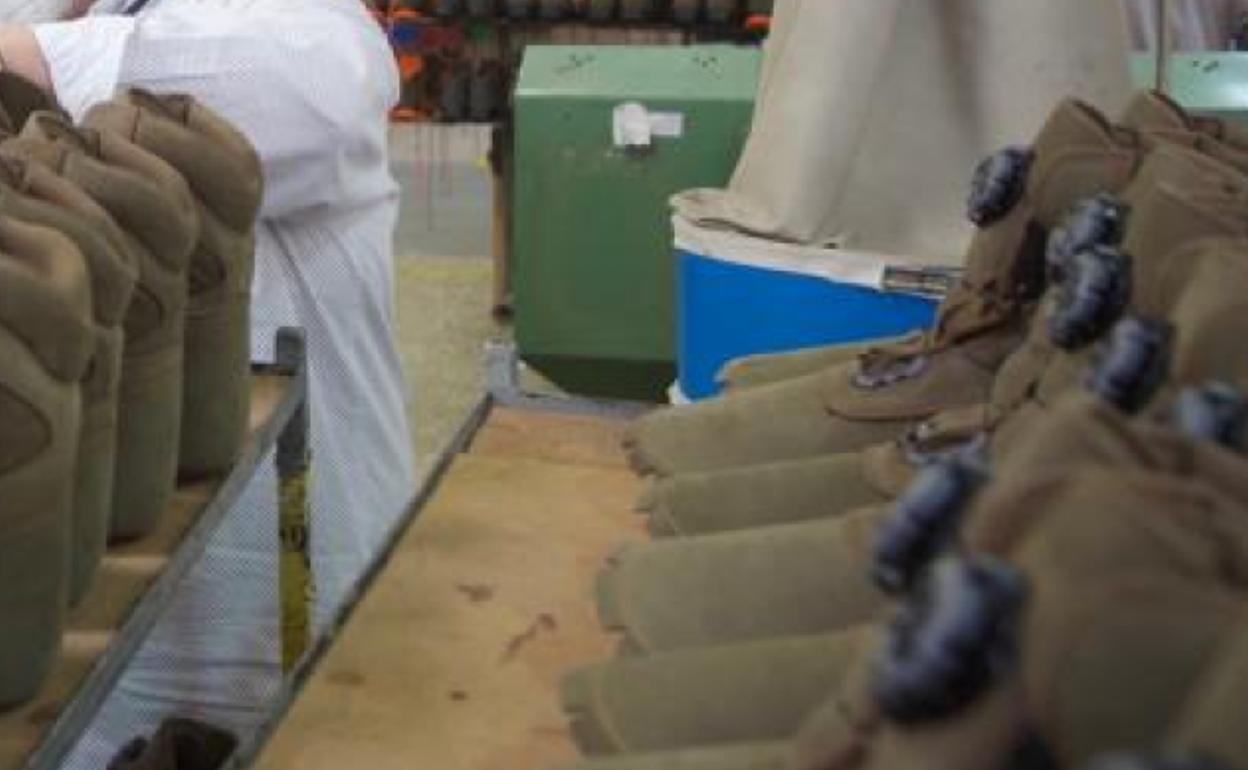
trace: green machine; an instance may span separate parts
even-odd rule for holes
[[[756,48],[719,45],[683,47],[596,46],[527,46],[515,93],[514,177],[511,240],[516,338],[521,358],[560,387],[579,394],[650,400],[660,399],[675,377],[673,251],[668,200],[673,193],[696,187],[724,187],[734,169],[750,125],[761,56]]]
[[[1217,52],[1175,53],[1168,58],[1166,76],[1168,93],[1186,109],[1198,114],[1229,119],[1248,124],[1248,52]],[[1145,88],[1154,86],[1156,72],[1156,60],[1153,54],[1139,54],[1132,57],[1132,76],[1136,86]]]

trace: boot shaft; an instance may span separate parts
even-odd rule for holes
[[[1186,700],[1182,709],[1172,724],[1166,738],[1166,744],[1184,752],[1212,758],[1226,763],[1226,767],[1238,770],[1248,767],[1248,732],[1243,729],[1243,714],[1248,712],[1248,623],[1241,622],[1226,637]]]
[[[159,158],[118,134],[77,128],[60,116],[49,113],[35,113],[17,138],[4,143],[71,179],[109,211],[120,226],[132,233],[167,270],[178,272],[184,270],[198,231],[198,219],[190,189],[177,170]]]
[[[0,213],[0,294],[6,298],[0,305],[0,333],[6,336],[5,346],[9,351],[5,375],[0,376],[0,476],[36,458],[56,437],[52,432],[64,419],[55,395],[74,389],[85,373],[94,345],[90,314],[90,287],[84,261],[71,242],[53,230],[24,223]]]
[[[1209,239],[1248,235],[1248,178],[1240,170],[1201,151],[1174,144],[1160,144],[1151,152],[1119,200],[1125,209],[1126,227],[1120,250],[1130,258],[1131,301],[1127,307],[1137,313],[1164,317],[1174,296],[1186,285],[1183,266],[1191,262],[1190,251]],[[1061,287],[1053,287],[1046,295],[1030,327],[1027,342],[1004,364],[994,384],[992,401],[993,427],[1011,419],[1030,398],[1049,405],[1078,384],[1092,352],[1084,346],[1059,351],[1050,338],[1054,310]]]
[[[6,299],[0,303],[0,324],[24,342],[53,377],[64,382],[78,382],[84,373],[94,345],[91,324],[90,281],[83,258],[69,239],[54,230],[21,222],[10,217],[0,218],[0,292]]]
[[[936,335],[960,335],[960,330],[992,325],[1016,316],[1020,309],[1037,298],[1043,287],[1043,252],[1048,230],[1078,201],[1103,192],[1120,190],[1128,181],[1144,148],[1136,132],[1115,127],[1091,106],[1072,100],[1058,105],[1030,148],[1015,155],[1013,164],[990,160],[977,171],[969,215],[979,226],[968,252],[964,280],[943,304]]]
[[[0,144],[0,155],[43,166],[80,188],[113,218],[119,229],[110,230],[137,262],[139,279],[125,317],[128,353],[159,349],[180,342],[181,321],[187,297],[185,269],[199,228],[195,205],[184,180],[164,162],[116,135],[90,131],[79,132],[56,116],[38,112],[27,124],[23,135]]]
[[[191,298],[202,298],[209,294],[234,295],[249,293],[253,269],[254,227],[262,196],[262,176],[258,158],[246,138],[206,108],[187,96],[159,96],[133,89],[115,99],[92,108],[82,122],[87,127],[123,135],[175,168],[187,181],[198,208],[200,225],[199,238],[189,269],[189,287]]]
[[[235,231],[246,231],[254,226],[263,194],[263,180],[259,157],[244,135],[209,108],[187,95],[158,95],[139,89],[129,89],[111,101],[101,103],[89,110],[82,122],[83,126],[121,135],[165,161],[185,178],[193,195],[201,201],[224,226]]]
[[[91,280],[92,305],[95,323],[103,327],[119,325],[129,304],[138,272],[134,257],[125,247],[115,231],[115,223],[83,193],[70,183],[37,166],[19,163],[0,157],[0,211],[23,221],[57,230],[73,241],[85,260]]]

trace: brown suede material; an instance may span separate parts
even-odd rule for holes
[[[4,621],[0,639],[0,709],[32,698],[59,649],[68,578],[69,532],[74,467],[81,417],[79,385],[92,351],[90,284],[85,263],[71,242],[58,232],[0,216],[0,331],[0,430],[4,467],[0,471],[0,616]]]
[[[1023,689],[1014,678],[1002,683],[955,717],[926,725],[908,727],[886,722],[872,738],[860,761],[847,765],[834,764],[825,766],[824,770],[853,767],[865,770],[993,770],[1010,766],[1009,760],[1014,749],[1026,733],[1027,723]]]
[[[898,340],[877,340],[859,343],[851,343],[766,354],[757,354],[734,359],[723,366],[716,376],[717,382],[723,386],[726,396],[749,388],[816,373],[828,368],[854,359],[872,348],[898,341]]]
[[[660,475],[717,470],[850,451],[894,438],[910,424],[908,420],[852,420],[828,414],[824,404],[825,373],[818,373],[748,389],[729,398],[712,399],[692,405],[657,411],[631,423],[623,440],[638,471]]]
[[[1131,212],[1123,250],[1133,258],[1133,308],[1136,312],[1157,313],[1160,304],[1155,293],[1184,281],[1178,276],[1172,276],[1173,265],[1187,262],[1184,249],[1205,238],[1232,236],[1248,233],[1248,178],[1241,173],[1248,165],[1237,166],[1210,156],[1230,157],[1235,148],[1218,153],[1219,143],[1187,134],[1192,130],[1168,103],[1153,96],[1136,99],[1128,113],[1132,120],[1139,121],[1151,137],[1165,139],[1151,151],[1122,195]],[[1051,290],[1034,316],[1024,343],[1002,364],[992,386],[989,429],[1011,419],[1014,412],[1033,397],[1050,404],[1077,383],[1088,361],[1089,351],[1059,352],[1050,341],[1047,320],[1056,296]],[[1182,146],[1184,137],[1201,151]]]
[[[1164,279],[1173,261],[1170,257],[1200,239],[1243,236],[1248,232],[1248,177],[1236,169],[1199,153],[1175,147],[1163,147],[1154,153],[1140,175],[1141,184],[1148,185],[1148,194],[1135,201],[1133,207],[1132,222],[1141,221],[1143,226],[1130,226],[1123,249],[1133,257],[1134,287],[1132,309],[1137,313],[1157,315],[1165,313],[1165,304],[1158,296],[1172,290]]]
[[[77,128],[61,117],[47,113],[36,113],[16,139],[9,142],[69,178],[108,209],[119,225],[147,244],[161,244],[152,254],[167,270],[183,270],[188,263],[190,250],[198,234],[198,221],[190,189],[178,172],[154,155],[115,134]],[[97,166],[108,163],[110,174],[104,175]]]
[[[945,410],[919,424],[902,439],[868,448],[861,453],[861,466],[865,480],[885,497],[892,498],[903,493],[920,470],[913,455],[930,456],[962,446],[979,435],[988,421],[988,407],[982,403],[960,408]]]
[[[0,152],[42,163],[77,185],[108,211],[125,234],[131,253],[138,255],[140,281],[126,317],[127,355],[150,352],[181,342],[181,324],[169,322],[184,312],[185,294],[185,270],[198,228],[195,210],[185,183],[163,162],[117,137],[77,132],[58,118],[41,113],[30,121],[21,137],[4,142]]]
[[[263,194],[260,161],[253,147],[241,133],[218,115],[185,94],[156,95],[141,89],[129,89],[113,100],[93,107],[82,122],[86,125],[115,131],[164,159],[183,174],[194,195],[207,204],[225,227],[238,231],[248,231],[254,224]]]
[[[198,299],[210,292],[224,298],[248,292],[252,275],[250,259],[236,266],[230,256],[254,252],[254,225],[262,190],[258,159],[243,139],[215,139],[223,132],[214,131],[210,140],[174,120],[168,111],[153,112],[138,103],[160,105],[156,98],[138,99],[132,94],[117,100],[102,103],[91,109],[83,120],[84,126],[117,133],[167,162],[185,178],[195,199],[199,203],[200,239],[191,261],[190,284],[192,297]],[[204,123],[207,111],[197,105],[183,119],[197,116],[196,125]],[[215,141],[229,142],[229,146],[243,145],[246,149],[242,154],[228,151]],[[213,118],[213,128],[221,121]]]
[[[1165,135],[1182,136],[1188,144],[1200,144],[1185,116],[1164,104],[1147,105],[1152,96],[1142,95],[1127,116],[1132,124],[1116,128],[1088,106],[1066,101],[1057,108],[1033,145],[1035,155],[1022,199],[1005,218],[979,231],[972,246],[966,281],[945,300],[936,330],[863,353],[857,361],[836,365],[821,373],[749,389],[738,396],[668,411],[641,420],[630,432],[625,444],[639,472],[664,475],[746,465],[831,452],[855,451],[892,438],[915,423],[943,410],[990,402],[999,368],[1023,341],[1038,286],[1021,287],[1022,275],[1037,272],[1042,263],[1047,232],[1076,203],[1096,193],[1121,190]],[[1024,396],[1050,352],[1041,326],[1034,329],[1041,346],[1038,360],[1017,377],[1017,393],[1006,400],[1013,404]],[[833,418],[830,426],[814,428],[817,412],[808,408],[812,383],[816,387],[819,406]],[[1186,165],[1198,167],[1197,178],[1207,169],[1198,161]]]
[[[94,345],[90,319],[90,283],[82,257],[69,239],[55,231],[0,216],[0,253],[8,257],[0,263],[0,294],[5,298],[0,304],[0,323],[25,342],[52,375],[66,382],[76,382],[82,378],[92,354]]]
[[[782,636],[829,633],[872,618],[885,604],[885,597],[868,578],[878,529],[891,513],[886,507],[863,508],[839,517],[664,541],[626,549],[598,579],[599,616],[606,627],[624,632],[628,648],[646,653]]]
[[[1146,148],[1134,131],[1115,128],[1092,107],[1069,99],[1056,108],[1032,145],[1034,159],[1021,201],[1000,221],[977,232],[968,252],[964,282],[944,303],[935,329],[918,345],[903,345],[865,356],[857,365],[851,364],[830,372],[825,400],[830,412],[855,419],[906,418],[921,419],[939,410],[986,401],[992,374],[1021,341],[1023,315],[1016,296],[1020,274],[1042,261],[1046,233],[1078,201],[1104,191],[1120,189],[1129,180]],[[863,390],[852,380],[861,367],[873,365],[873,357],[909,359],[917,356],[928,357],[927,366],[918,376],[881,389]],[[964,368],[969,360],[985,370],[978,379]]]
[[[873,737],[879,728],[882,717],[871,694],[876,652],[884,642],[885,625],[870,622],[854,629],[853,633],[861,640],[859,652],[854,656],[844,674],[843,685],[836,689],[815,709],[806,718],[794,737],[790,770],[829,770],[855,767],[866,758]]]
[[[116,221],[119,236],[138,263],[139,281],[124,318],[125,343],[118,392],[115,471],[112,497],[110,537],[129,540],[150,533],[165,509],[174,486],[182,420],[181,404],[183,339],[187,299],[187,270],[191,248],[198,241],[199,219],[189,188],[179,173],[163,161],[116,134],[75,128],[63,116],[36,112],[27,123],[21,135],[0,145],[0,154],[40,163],[79,187]]]
[[[656,481],[651,493],[643,503],[648,506],[651,533],[663,536],[685,536],[752,528],[832,517],[856,507],[885,502],[886,498],[865,482],[860,456],[855,453],[844,453],[698,473],[684,473]]]
[[[824,400],[826,408],[833,414],[849,420],[874,421],[921,420],[942,409],[970,406],[987,401],[995,371],[1019,343],[1021,330],[1014,326],[982,334],[955,347],[942,350],[928,356],[926,368],[917,377],[900,381],[893,385],[873,390],[861,387],[853,382],[862,365],[859,361],[841,365],[825,374]]]
[[[1007,524],[1011,504],[988,504],[993,495],[1010,494],[1010,482],[1060,472],[1082,463],[1142,467],[1175,474],[1197,474],[1236,499],[1248,501],[1248,486],[1239,482],[1248,464],[1241,464],[1237,456],[1218,447],[1189,439],[1163,427],[1131,420],[1094,397],[1080,393],[1058,403],[1045,421],[1026,420],[1035,430],[1014,432],[1008,455],[998,464],[998,481],[972,509],[962,532],[972,546],[998,551],[1018,536],[1017,523]],[[1162,410],[1176,390],[1214,378],[1240,386],[1248,383],[1248,362],[1243,354],[1243,341],[1248,315],[1248,299],[1240,288],[1248,283],[1248,244],[1241,239],[1208,240],[1173,264],[1181,266],[1182,287],[1176,278],[1159,296],[1177,330],[1169,384],[1158,397],[1156,410]]]
[[[137,269],[114,246],[106,237],[95,228],[95,223],[81,217],[75,212],[67,210],[60,205],[24,194],[0,183],[0,212],[26,222],[55,229],[73,241],[85,259],[91,281],[91,294],[94,320],[100,325],[109,326],[118,324],[130,300],[137,277]]]
[[[0,213],[55,230],[71,239],[85,260],[91,282],[94,315],[91,362],[81,386],[82,412],[76,467],[73,477],[74,493],[73,516],[70,529],[73,543],[69,600],[72,607],[83,595],[102,555],[110,518],[115,460],[118,390],[123,339],[120,323],[129,304],[138,272],[130,253],[118,249],[103,223],[113,224],[77,187],[34,164],[17,164],[10,158],[0,164]]]
[[[1073,203],[1105,190],[1118,189],[1126,183],[1138,162],[1141,144],[1133,132],[1116,129],[1095,109],[1078,101],[1066,100],[1055,109],[1031,146],[1035,161],[1029,175],[1023,199],[1004,220],[977,233],[967,256],[965,283],[1007,298],[1019,268],[1018,261],[1041,256],[1020,254],[1032,223],[1046,231],[1057,223]],[[992,312],[981,307],[980,312]]]
[[[76,185],[59,177],[40,165],[9,156],[0,155],[0,189],[6,188],[0,206],[8,207],[17,218],[58,229],[73,240],[86,260],[91,280],[92,307],[96,322],[105,327],[119,324],[129,304],[138,274],[137,259],[125,246],[121,234],[112,218]]]
[[[1093,584],[1047,579],[1039,582],[1024,629],[1025,675],[1029,713],[1039,732],[1064,766],[1077,766],[1104,752],[1149,749],[1178,713],[1222,639],[1243,615],[1242,595],[1169,576],[1128,573],[1117,576],[1112,572],[1101,574]]]
[[[590,754],[659,751],[731,742],[777,740],[791,737],[804,719],[827,695],[843,686],[848,667],[865,652],[872,633],[866,626],[833,634],[771,639],[670,652],[604,662],[573,671],[563,682],[563,705],[572,720],[574,735],[583,751]]]
[[[255,236],[254,226],[262,195],[262,177],[258,157],[242,135],[190,96],[158,96],[142,91],[132,91],[93,107],[84,118],[84,126],[121,135],[170,164],[187,180],[197,208],[200,228],[188,271],[189,298],[184,340],[183,415],[178,473],[185,477],[199,477],[227,472],[245,440],[249,410],[250,292],[254,269]]]
[[[0,475],[32,460],[44,451],[52,439],[49,426],[32,404],[0,383],[0,425],[4,426],[5,440],[0,446]]]
[[[1200,153],[1174,145],[1166,145],[1154,149],[1122,196],[1129,208],[1129,223],[1122,248],[1132,259],[1132,311],[1145,314],[1164,314],[1153,295],[1177,283],[1166,279],[1172,263],[1188,261],[1184,249],[1206,238],[1239,235],[1248,232],[1248,179],[1236,169]],[[1052,293],[1035,317],[1027,342],[1002,369],[993,388],[993,410],[1004,418],[1031,396],[1049,403],[1077,383],[1089,351],[1059,352],[1050,341],[1047,321]]]
[[[789,759],[789,747],[786,740],[762,743],[738,743],[661,752],[637,753],[618,756],[594,757],[563,767],[559,770],[785,770]]]
[[[1241,615],[1240,621],[1220,643],[1217,653],[1211,657],[1203,674],[1189,693],[1182,709],[1172,723],[1165,744],[1180,751],[1210,757],[1233,770],[1244,770],[1248,765],[1248,730],[1244,730],[1244,714],[1248,712],[1248,619]]]
[[[973,550],[1004,554],[1012,552],[1058,505],[1052,496],[1064,494],[1063,481],[1080,467],[1137,469],[1150,474],[1191,475],[1197,466],[1197,456],[1208,457],[1200,464],[1216,467],[1218,458],[1227,458],[1229,454],[1179,435],[1165,428],[1134,421],[1090,395],[1078,394],[1063,400],[1043,421],[1029,440],[1021,442],[997,472],[995,482],[981,494],[968,512],[962,528],[962,541]]]

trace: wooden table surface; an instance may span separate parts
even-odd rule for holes
[[[630,509],[641,487],[618,449],[623,422],[495,409],[467,453],[459,457],[313,675],[257,761],[262,770],[340,770],[344,768],[470,770],[540,770],[575,758],[558,701],[559,680],[569,668],[609,655],[615,642],[598,626],[590,588],[604,560],[621,544],[642,539],[642,520]]]

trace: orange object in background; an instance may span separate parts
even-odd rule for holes
[[[425,60],[423,56],[414,54],[401,54],[397,57],[397,62],[401,79],[406,81],[418,76],[425,71]]]
[[[761,36],[765,36],[770,32],[771,16],[766,14],[753,14],[746,17],[744,24],[745,30],[750,33]]]

